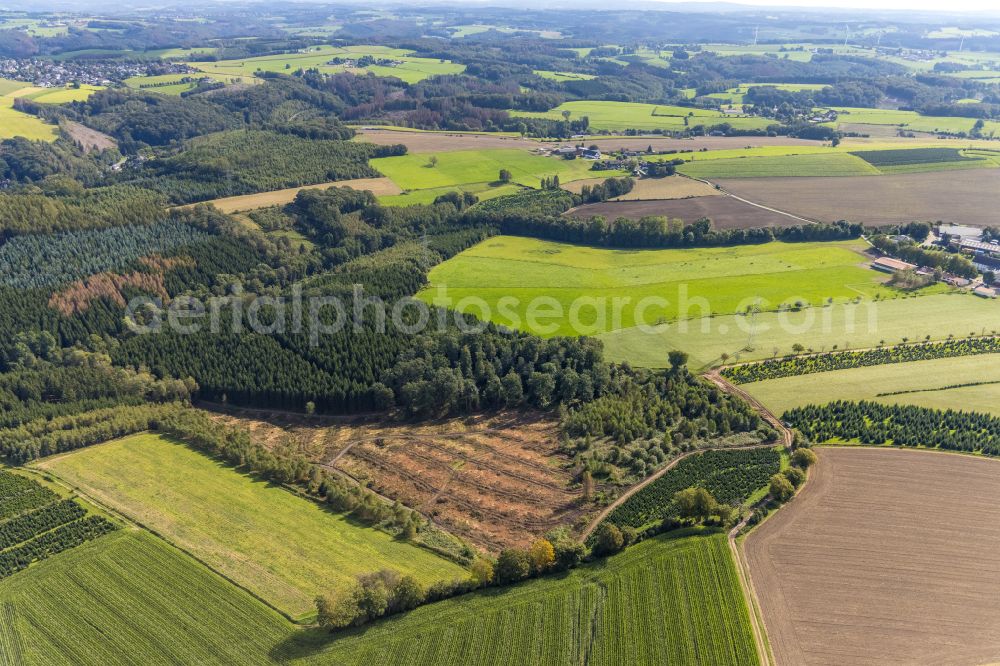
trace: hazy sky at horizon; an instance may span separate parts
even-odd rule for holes
[[[996,0],[941,0],[723,0],[754,6],[782,6],[812,8],[857,8],[953,12],[988,12],[994,14],[1000,13],[1000,8]],[[688,2],[710,2],[714,0],[656,0],[665,3],[681,1]]]

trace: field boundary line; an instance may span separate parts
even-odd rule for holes
[[[183,548],[141,521],[126,515],[100,499],[67,481],[50,469],[42,467],[28,468],[38,473],[46,474],[56,480],[62,486],[71,490],[81,497],[97,506],[133,528],[149,533],[175,550],[179,551],[227,582],[243,591],[272,610],[294,626],[311,626],[295,619],[287,612],[279,608],[266,599],[255,592],[245,587],[217,569],[187,549]],[[43,459],[48,460],[56,456]],[[73,453],[71,450],[65,453]],[[111,442],[116,440],[107,440]]]
[[[721,191],[724,195],[749,205],[794,219],[810,225],[818,224],[817,221],[806,218],[778,209],[766,206],[744,198],[730,192],[721,186],[708,180],[689,176],[683,176],[693,180],[704,183],[712,187]]]

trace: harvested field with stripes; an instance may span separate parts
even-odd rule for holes
[[[385,496],[417,510],[448,531],[494,553],[506,547],[524,547],[556,526],[575,523],[590,507],[582,500],[582,489],[571,486],[570,460],[558,452],[558,427],[554,419],[506,414],[477,416],[419,425],[356,421],[347,422],[252,410],[229,410],[217,419],[249,429],[257,441],[278,444],[289,436],[301,443],[308,456],[329,469],[348,475]]]

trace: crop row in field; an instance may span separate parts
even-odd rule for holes
[[[507,589],[486,591],[437,603],[357,632],[347,632],[321,649],[311,640],[288,648],[288,657],[305,654],[308,662],[348,664],[488,664],[507,663],[576,664],[758,664],[738,576],[723,534],[677,538],[659,537],[639,544],[608,560],[576,569],[561,577],[536,580]]]
[[[293,628],[280,615],[190,558],[147,533],[128,528],[63,553],[0,582],[0,653],[6,663],[44,664],[59,663],[100,664],[133,662],[154,663],[267,663],[269,650],[292,634]]]
[[[100,516],[87,516],[87,510],[72,500],[60,500],[55,493],[31,479],[0,469],[0,543],[0,580],[27,568],[34,563],[71,549],[117,529],[116,525]]]
[[[941,162],[950,162],[974,159],[965,156],[961,150],[956,148],[921,148],[915,149],[877,150],[854,151],[850,154],[859,157],[877,168],[919,164],[931,164]]]
[[[413,576],[425,584],[467,576],[465,570],[448,560],[372,528],[365,528],[283,488],[247,477],[183,445],[156,435],[141,434],[40,461],[37,466],[57,475],[112,508],[150,528],[294,617],[309,614],[315,594],[343,589],[356,575],[388,567]]]
[[[870,400],[887,404],[904,404],[931,408],[973,411],[1000,415],[1000,354],[983,355],[936,359],[823,372],[821,381],[810,375],[772,379],[746,384],[742,387],[776,413],[811,404],[821,404],[837,400]]]
[[[755,491],[767,485],[769,478],[780,470],[781,462],[779,452],[773,448],[714,450],[694,454],[680,460],[675,467],[631,497],[608,516],[607,521],[622,527],[641,528],[669,517],[677,517],[674,494],[689,487],[702,487],[709,491],[722,504],[739,505],[746,501]]]

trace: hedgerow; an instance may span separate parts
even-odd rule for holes
[[[821,372],[934,359],[984,354],[1000,353],[1000,337],[979,337],[931,343],[905,344],[866,350],[831,352],[818,355],[773,359],[721,369],[721,374],[734,384],[741,384]]]

